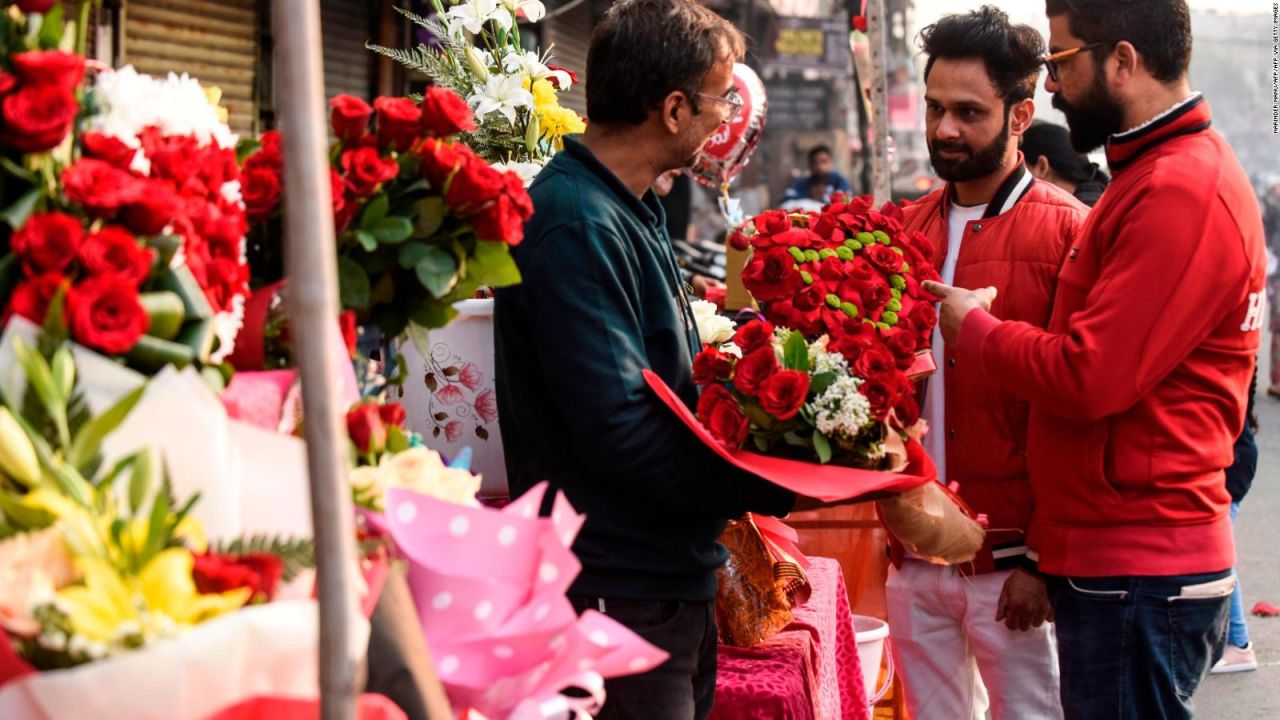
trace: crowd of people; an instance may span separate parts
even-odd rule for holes
[[[942,281],[928,286],[941,300],[933,347],[938,369],[918,390],[938,475],[990,522],[978,560],[960,567],[927,563],[893,543],[886,598],[895,659],[914,718],[1191,718],[1191,698],[1208,671],[1256,668],[1239,604],[1232,522],[1252,475],[1250,400],[1265,311],[1268,258],[1257,200],[1229,145],[1213,129],[1209,103],[1188,85],[1191,27],[1184,0],[1087,1],[1047,0],[1048,39],[993,7],[942,18],[920,34],[930,162],[946,186],[906,207],[905,227],[929,237]],[[671,655],[653,671],[609,681],[604,718],[705,718],[713,703],[716,671],[715,571],[727,557],[717,538],[728,520],[748,511],[779,516],[822,506],[736,469],[697,441],[647,389],[640,370],[653,370],[691,408],[698,400],[690,363],[700,348],[687,280],[672,245],[677,238],[657,196],[739,109],[731,68],[745,53],[742,33],[693,0],[622,0],[611,7],[595,31],[588,56],[588,128],[549,163],[529,189],[536,210],[514,255],[524,282],[496,291],[495,326],[499,409],[512,494],[549,479],[587,518],[574,549],[584,568],[569,592],[577,609],[603,611]],[[788,191],[788,201],[821,203],[849,187],[823,146],[809,154],[810,172]],[[1041,73],[1067,128],[1037,123],[1033,97]],[[1084,155],[1104,145],[1110,177]],[[1280,395],[1280,376],[1272,375],[1267,392]]]

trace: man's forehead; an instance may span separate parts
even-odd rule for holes
[[[1069,18],[1066,14],[1049,16],[1049,34],[1048,43],[1050,52],[1055,52],[1080,46],[1084,43],[1070,32]]]
[[[939,58],[931,69],[926,85],[926,100],[947,104],[969,103],[974,104],[987,104],[1000,99],[998,91],[991,79],[982,60],[975,58],[957,59]]]

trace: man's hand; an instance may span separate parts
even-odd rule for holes
[[[1053,610],[1049,601],[1046,583],[1043,578],[1031,572],[1018,568],[1007,578],[998,601],[996,621],[1003,621],[1010,630],[1026,631],[1033,627],[1039,627],[1044,621],[1053,621]]]
[[[707,289],[722,289],[727,288],[725,284],[717,279],[702,275],[695,274],[692,279],[691,283],[694,293],[697,297],[705,299],[707,294]]]
[[[948,344],[953,344],[958,337],[961,326],[968,313],[976,309],[989,310],[998,292],[993,286],[977,290],[970,290],[949,286],[935,281],[925,281],[921,286],[927,291],[942,298],[939,321],[944,340]]]

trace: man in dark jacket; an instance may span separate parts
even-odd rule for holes
[[[577,608],[600,610],[668,652],[671,659],[654,670],[606,682],[608,698],[601,718],[705,718],[713,702],[716,670],[715,572],[728,555],[717,539],[727,520],[748,511],[785,515],[794,506],[795,495],[732,468],[704,446],[648,391],[640,371],[652,369],[691,407],[698,397],[690,366],[700,341],[658,200],[649,189],[661,173],[690,164],[712,133],[742,108],[731,70],[745,48],[739,31],[693,0],[624,0],[613,5],[594,32],[587,65],[589,130],[551,161],[529,189],[536,210],[514,255],[524,283],[495,294],[496,374],[500,418],[512,493],[519,495],[541,480],[562,491],[587,520],[573,548],[584,566],[569,593]]]

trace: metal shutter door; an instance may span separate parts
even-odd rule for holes
[[[365,48],[366,41],[371,38],[374,14],[379,4],[366,0],[321,0],[321,11],[325,90],[326,98],[345,93],[364,99],[370,99],[373,82],[373,72],[376,55]]]

